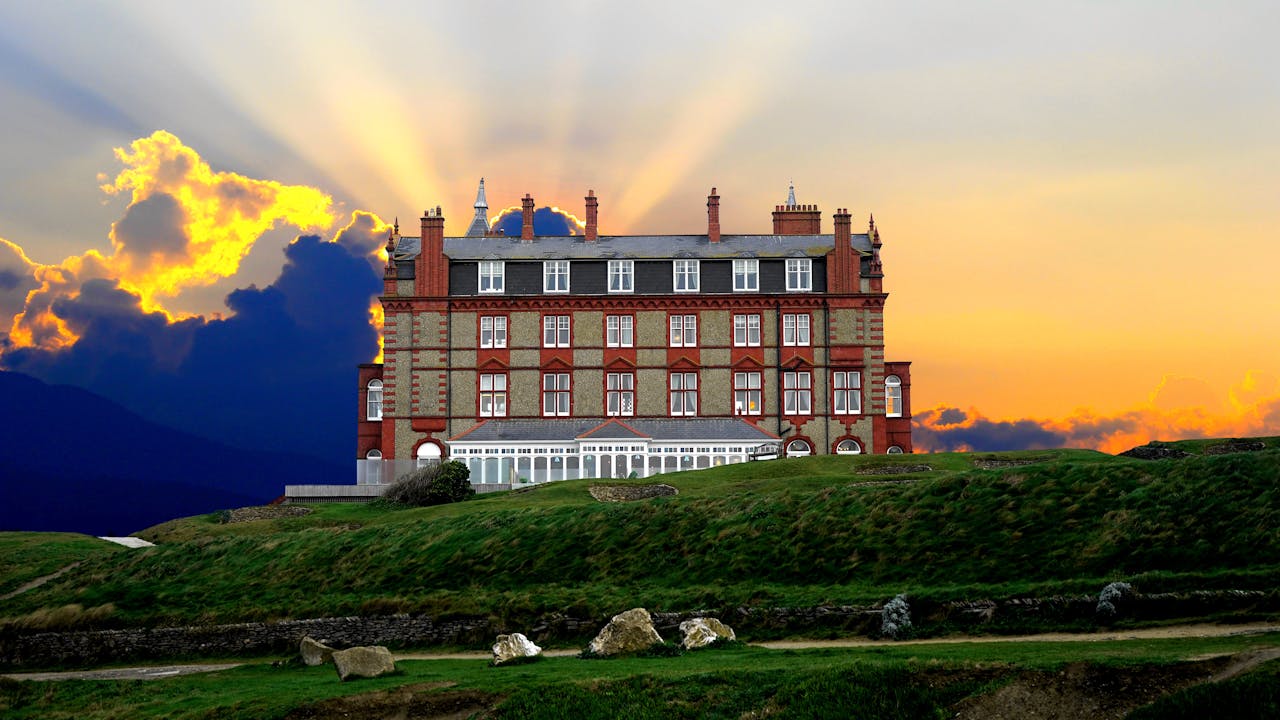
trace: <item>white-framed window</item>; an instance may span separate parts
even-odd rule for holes
[[[788,443],[786,447],[786,457],[804,457],[812,454],[812,449],[809,443],[804,440],[797,439]]]
[[[833,398],[832,410],[834,414],[861,414],[861,373],[857,371],[833,371],[832,376]]]
[[[903,412],[901,379],[895,375],[890,375],[885,378],[885,413],[886,417],[901,417]]]
[[[892,445],[887,449],[886,454],[904,454],[904,450],[900,446]]]
[[[478,265],[479,269],[479,293],[504,293],[504,261],[480,261]]]
[[[670,315],[670,347],[697,347],[697,315],[691,314],[687,315]]]
[[[383,456],[380,450],[376,449],[370,449],[366,454],[366,460],[382,460]]]
[[[856,440],[850,439],[845,439],[837,444],[836,451],[837,455],[852,455],[861,454],[862,450],[861,446]]]
[[[811,319],[809,314],[783,314],[783,346],[809,346],[811,342]]]
[[[759,290],[758,259],[734,259],[733,264],[734,283],[733,288],[735,292],[754,292]]]
[[[734,415],[762,415],[762,408],[761,388],[762,382],[760,372],[735,372],[733,377],[734,387]]]
[[[504,316],[480,316],[480,348],[507,348],[507,328],[508,318]]]
[[[505,417],[507,413],[507,374],[479,374],[479,417]]]
[[[697,415],[698,385],[698,374],[694,372],[671,372],[670,377],[670,411],[672,416],[693,416]]]
[[[606,319],[606,347],[634,347],[634,317],[629,315],[608,315]]]
[[[608,293],[629,293],[634,291],[634,264],[632,260],[608,260]]]
[[[678,259],[673,261],[674,287],[675,292],[697,292],[699,288],[699,260]]]
[[[543,347],[548,348],[560,347],[565,348],[570,347],[570,315],[547,315],[543,317],[544,331]]]
[[[633,416],[635,404],[635,382],[633,373],[606,373],[606,412],[608,416]]]
[[[757,313],[747,315],[733,315],[734,326],[733,331],[733,344],[737,347],[756,347],[761,345],[761,316]]]
[[[372,379],[367,385],[367,408],[366,419],[372,421],[382,419],[383,411],[383,381],[378,379]]]
[[[566,373],[544,373],[543,378],[543,416],[568,416],[570,412],[570,375]]]
[[[801,259],[786,259],[786,291],[812,291],[812,273],[811,269],[812,263],[811,259],[805,258]]]
[[[569,293],[569,260],[549,260],[543,262],[544,268],[544,293]]]
[[[804,371],[784,372],[784,415],[810,415],[812,411],[812,376],[810,372]]]

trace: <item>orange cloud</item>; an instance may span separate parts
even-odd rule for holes
[[[1055,447],[1081,447],[1116,453],[1152,441],[1210,437],[1280,436],[1280,378],[1260,371],[1248,371],[1242,381],[1230,388],[1225,399],[1213,395],[1207,383],[1195,378],[1167,375],[1151,394],[1148,402],[1132,409],[1107,415],[1083,408],[1061,419],[991,419],[973,407],[967,410],[942,406],[915,413],[914,445],[921,451],[1028,449]]]
[[[130,200],[124,216],[112,225],[110,255],[91,250],[55,265],[31,264],[31,275],[39,286],[28,293],[22,311],[15,315],[9,335],[10,345],[56,349],[76,342],[75,334],[52,313],[52,305],[58,297],[74,297],[84,281],[96,278],[113,279],[121,288],[139,296],[144,310],[170,316],[161,300],[174,297],[185,288],[208,285],[237,272],[242,261],[261,235],[283,223],[305,231],[324,229],[335,223],[331,197],[317,189],[249,178],[235,173],[215,171],[194,151],[169,132],[159,131],[115,151],[124,168],[115,178],[100,187],[109,195],[127,194]]]

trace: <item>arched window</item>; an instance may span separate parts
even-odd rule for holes
[[[357,464],[363,465],[361,476],[357,484],[381,484],[384,482],[383,475],[384,466],[382,452],[378,449],[372,449],[366,452],[365,462]]]
[[[786,453],[786,457],[804,457],[812,454],[812,449],[809,443],[803,440],[796,439],[787,444]]]
[[[418,447],[416,455],[416,467],[421,468],[431,464],[439,463],[441,459],[442,455],[440,448],[432,442],[425,442]]]
[[[383,382],[377,378],[369,382],[367,388],[367,420],[382,420],[383,392]]]
[[[901,417],[903,412],[901,379],[895,375],[888,375],[885,380],[886,417]]]
[[[904,454],[903,450],[900,446],[894,445],[887,448],[887,454]]]
[[[852,439],[847,439],[840,442],[836,448],[836,453],[842,455],[852,455],[861,454],[862,451],[861,447],[857,441]]]

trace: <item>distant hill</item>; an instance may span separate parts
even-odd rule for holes
[[[270,453],[240,449],[153,423],[100,396],[72,386],[50,385],[20,373],[0,372],[0,482],[4,501],[0,503],[0,530],[60,530],[97,534],[126,534],[171,518],[266,502],[280,495],[286,483],[351,483],[352,470],[294,453]]]

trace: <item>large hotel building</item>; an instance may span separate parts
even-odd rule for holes
[[[772,212],[771,234],[721,234],[717,190],[708,195],[706,231],[685,235],[602,235],[598,229],[598,198],[587,192],[583,235],[536,236],[533,231],[534,199],[524,196],[520,236],[491,232],[482,179],[473,217],[462,236],[447,237],[440,207],[423,213],[419,237],[390,234],[384,293],[384,363],[359,366],[358,448],[362,482],[386,482],[418,464],[449,457],[469,464],[473,483],[512,485],[582,477],[639,477],[776,456],[911,452],[910,363],[884,360],[884,293],[880,235],[872,219],[864,233],[853,233],[848,210],[833,213],[831,234],[823,234],[819,208],[796,203],[794,189]]]

